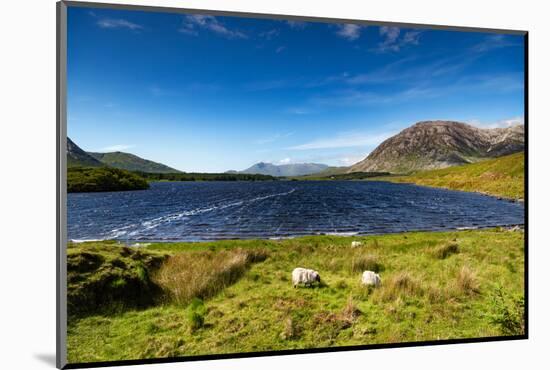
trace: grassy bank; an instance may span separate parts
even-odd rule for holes
[[[362,237],[315,236],[286,240],[223,241],[204,243],[155,243],[128,249],[114,242],[93,242],[69,245],[69,300],[87,308],[71,310],[68,326],[68,356],[70,362],[83,362],[302,348],[492,336],[522,333],[523,265],[523,231],[491,230],[445,232],[424,232]],[[297,266],[317,269],[323,282],[314,288],[292,288],[290,271]],[[360,286],[361,271],[378,270],[382,278],[381,288],[369,289]],[[351,248],[351,240],[362,240],[362,247]],[[143,296],[138,293],[144,289],[153,294]]]
[[[523,152],[514,154],[472,164],[451,167],[444,169],[417,172],[413,174],[405,176],[394,176],[380,179],[394,182],[411,183],[427,186],[447,188],[447,189],[479,192],[495,196],[503,197],[511,199],[524,199],[524,167],[525,157]]]

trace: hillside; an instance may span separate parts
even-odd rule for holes
[[[413,171],[443,168],[475,162],[489,158],[493,158],[522,151],[524,147],[524,126],[520,125],[508,128],[482,129],[464,123],[449,121],[425,121],[417,123],[383,142],[363,160],[355,164],[350,168],[349,172],[364,172],[385,171],[393,173],[408,173]]]
[[[278,177],[285,177],[309,175],[317,173],[325,170],[330,167],[324,164],[310,163],[300,163],[279,165],[275,165],[270,163],[262,162],[255,164],[247,169],[237,173],[268,175]]]
[[[104,165],[100,161],[93,157],[83,150],[77,145],[67,136],[67,167],[99,167]]]
[[[420,185],[445,188],[456,190],[479,192],[512,199],[524,199],[524,173],[525,157],[524,152],[509,155],[476,163],[436,170],[422,171],[406,176],[398,176],[385,178],[385,180],[396,182],[412,183]]]
[[[89,155],[104,164],[109,166],[130,171],[137,171],[153,173],[178,173],[179,171],[163,164],[148,160],[142,158],[130,153],[121,152],[117,151],[117,152],[100,153],[92,152],[88,152]]]

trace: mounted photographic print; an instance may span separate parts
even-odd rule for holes
[[[527,338],[526,299],[527,32],[498,30],[164,8],[62,2],[58,4],[58,367],[82,367],[456,343]]]

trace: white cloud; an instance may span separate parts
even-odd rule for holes
[[[232,30],[228,28],[220,22],[218,21],[216,17],[207,15],[186,15],[183,24],[179,31],[179,32],[190,35],[198,35],[199,30],[206,30],[231,39],[245,39],[249,37],[242,32],[237,30]]]
[[[361,26],[360,25],[352,24],[344,24],[342,25],[338,25],[338,30],[336,34],[351,41],[352,41],[360,37],[361,30]]]
[[[417,83],[415,87],[399,89],[386,93],[380,93],[360,87],[356,87],[337,90],[326,95],[318,95],[310,98],[310,103],[322,106],[365,106],[381,104],[392,104],[421,99],[431,99],[454,94],[474,92],[478,94],[482,93],[499,94],[504,94],[524,89],[522,74],[510,73],[512,74],[490,75],[478,75],[461,78],[451,83],[443,85],[432,85],[429,79]],[[350,78],[350,84],[358,85],[367,83],[371,81],[376,81],[378,77],[374,76],[370,81],[370,75],[364,75],[354,80]],[[416,81],[422,75],[414,76],[410,73],[410,81]],[[382,78],[378,81],[384,81],[382,76],[378,76]],[[408,75],[407,71],[402,73]],[[391,77],[387,77],[389,82]]]
[[[140,30],[144,28],[144,27],[138,24],[134,23],[131,22],[124,19],[116,19],[105,18],[98,20],[97,25],[102,28],[113,29],[120,28],[124,28],[132,30]]]
[[[276,163],[279,165],[290,164],[292,162],[291,158],[285,158],[280,160]]]
[[[496,128],[506,128],[524,124],[524,117],[512,117],[514,118],[505,119],[493,122],[483,122],[479,120],[474,119],[466,122],[479,128],[487,129]]]
[[[350,166],[366,158],[368,154],[362,154],[364,155],[349,156],[343,157],[338,159],[339,164],[343,166]]]
[[[307,23],[305,22],[299,21],[287,20],[286,22],[289,27],[293,29],[304,29],[307,25]]]
[[[136,146],[135,145],[119,144],[115,144],[117,145],[108,146],[97,150],[97,152],[109,152],[124,151],[132,148]]]
[[[380,52],[385,52],[392,51],[397,52],[403,47],[407,45],[418,45],[421,31],[415,30],[411,30],[406,32],[402,34],[401,29],[397,27],[386,26],[382,26],[379,30],[379,34],[381,35],[383,40],[379,43],[375,51]]]
[[[482,53],[488,51],[505,47],[514,46],[521,46],[521,44],[513,41],[508,38],[504,35],[500,34],[496,34],[494,35],[489,35],[482,41],[471,48],[472,52]]]
[[[258,36],[267,40],[270,40],[276,37],[280,34],[280,30],[278,29],[270,29],[272,30],[262,32],[258,34]]]
[[[394,135],[396,132],[370,133],[359,133],[347,132],[349,133],[344,133],[328,138],[322,138],[287,148],[291,150],[304,150],[327,149],[354,147],[371,147],[379,144],[386,139]]]

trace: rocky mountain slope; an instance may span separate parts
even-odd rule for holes
[[[328,168],[328,166],[324,164],[308,163],[300,163],[279,165],[275,165],[270,163],[260,162],[243,171],[239,171],[238,173],[269,175],[279,177],[311,175],[310,174],[318,173]]]
[[[524,150],[524,126],[520,125],[507,128],[481,129],[464,123],[451,121],[425,121],[417,123],[383,142],[363,160],[351,166],[348,172],[362,172],[385,171],[395,173],[405,173],[420,170],[435,169],[476,162],[484,159],[497,157],[518,152]]]
[[[67,167],[99,167],[104,165],[100,161],[93,157],[83,150],[77,145],[69,138],[67,136]]]

